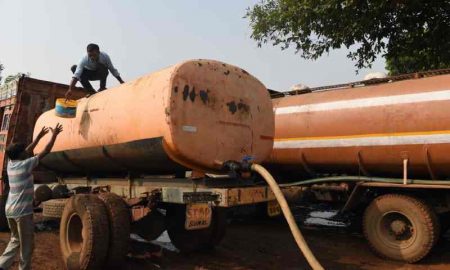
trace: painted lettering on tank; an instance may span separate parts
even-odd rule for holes
[[[188,132],[194,133],[197,132],[197,128],[196,126],[184,125],[183,127],[182,125],[182,130]]]
[[[229,75],[230,73],[230,71],[228,70],[224,72],[224,75]]]

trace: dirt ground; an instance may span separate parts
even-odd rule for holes
[[[287,225],[280,219],[276,220],[254,219],[240,219],[231,221],[225,238],[221,245],[214,250],[206,253],[200,253],[188,256],[154,246],[133,242],[133,252],[127,260],[127,269],[139,270],[150,269],[260,269],[309,269],[304,259],[298,250],[291,236]],[[347,228],[337,227],[328,228],[308,225],[307,227],[303,226],[303,231],[308,242],[318,258],[326,269],[409,269],[413,270],[434,269],[450,269],[450,234],[440,241],[430,256],[420,263],[411,265],[382,260],[373,255],[369,250],[362,235]],[[35,243],[36,247],[33,259],[33,270],[44,270],[63,269],[59,247],[59,238],[56,226],[42,226],[38,224]],[[0,252],[4,249],[9,239],[9,233],[0,233]],[[13,268],[17,270],[17,262]]]

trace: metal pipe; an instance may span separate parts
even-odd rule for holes
[[[334,182],[344,182],[346,181],[357,182],[361,181],[372,182],[395,183],[402,184],[404,179],[392,178],[371,177],[357,176],[336,176],[334,177],[326,177],[310,179],[302,181],[293,182],[291,183],[281,184],[278,186],[283,187],[308,185],[319,183]],[[450,180],[446,181],[440,180],[428,180],[414,179],[410,179],[409,182],[411,184],[446,185],[450,186]]]
[[[407,176],[408,172],[407,170],[408,164],[408,159],[404,159],[403,162],[403,184],[406,185],[408,184],[407,178],[408,180],[408,174]]]

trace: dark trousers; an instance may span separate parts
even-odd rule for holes
[[[93,81],[100,80],[100,87],[99,91],[106,89],[106,85],[107,77],[109,73],[107,67],[104,65],[100,64],[96,65],[98,66],[97,70],[89,70],[84,68],[80,77],[80,82],[85,89],[88,90],[95,90],[92,86],[89,81]],[[78,65],[73,65],[71,68],[72,73],[75,73],[77,66]]]

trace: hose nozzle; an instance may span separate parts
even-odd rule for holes
[[[241,162],[236,161],[232,160],[230,160],[223,163],[222,164],[222,168],[224,171],[236,173],[249,172],[251,171],[251,163],[245,160]]]

